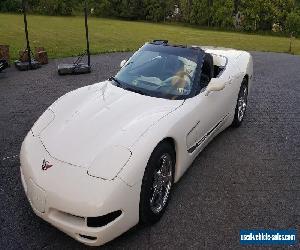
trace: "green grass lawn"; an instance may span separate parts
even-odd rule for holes
[[[167,39],[173,43],[187,44],[208,45],[228,47],[252,51],[263,51],[288,52],[289,46],[289,39],[284,37],[253,35],[241,33],[205,30],[196,28],[164,24],[156,24],[150,23],[125,21],[97,18],[90,18],[89,23],[91,50],[92,54],[107,52],[135,50],[147,41],[158,38],[163,39]],[[83,17],[60,17],[38,16],[28,15],[29,34],[32,47],[39,46],[45,47],[50,58],[54,58],[71,56],[75,56],[85,50],[84,21]],[[16,59],[18,54],[18,50],[25,47],[25,43],[23,21],[22,15],[0,14],[0,44],[9,44],[12,59]],[[300,54],[300,39],[294,39],[292,51],[295,54]]]

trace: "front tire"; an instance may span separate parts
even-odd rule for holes
[[[235,110],[234,121],[233,119],[232,126],[235,127],[239,127],[242,123],[244,119],[246,111],[247,106],[248,90],[248,83],[246,78],[244,78],[242,83],[240,89],[238,96],[237,102]]]
[[[175,157],[175,153],[173,147],[169,143],[165,142],[160,142],[154,150],[151,155],[145,170],[141,189],[139,210],[140,216],[140,222],[143,224],[152,224],[156,222],[161,218],[165,211],[170,197],[171,189],[173,185],[174,181]]]

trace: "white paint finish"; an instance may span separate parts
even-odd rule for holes
[[[225,88],[225,84],[226,84],[223,79],[217,78],[212,78],[210,82],[206,88],[205,95],[208,96],[210,92],[220,91],[224,89]]]
[[[30,202],[39,212],[43,213],[45,212],[46,200],[46,195],[45,191],[38,186],[30,179],[29,180],[26,187],[27,187],[27,192],[28,198]]]
[[[51,156],[68,163],[85,168],[89,167],[101,152],[112,146],[120,144],[126,147],[130,147],[139,137],[145,131],[160,119],[183,103],[183,101],[174,101],[146,96],[131,92],[115,86],[108,82],[109,81],[83,88],[73,92],[55,104],[55,106],[50,108],[54,113],[56,118],[39,135],[43,144]]]
[[[110,180],[114,179],[118,173],[126,164],[129,160],[132,154],[130,150],[124,147],[118,146],[113,146],[111,147],[105,148],[95,159],[91,164],[91,165],[87,171],[89,175],[95,177]]]
[[[55,119],[55,115],[53,111],[52,110],[48,108],[35,123],[33,127],[32,126],[32,131],[34,135],[40,135],[41,132]]]
[[[245,75],[249,74],[249,90],[252,82],[253,66],[252,59],[249,53],[230,49],[210,48],[205,47],[206,52],[213,54],[215,63],[226,67],[225,71],[218,78],[225,84],[225,88],[205,94],[205,90],[195,97],[182,101],[169,100],[140,95],[117,87],[106,81],[72,91],[59,99],[40,117],[26,137],[22,145],[20,156],[22,183],[29,197],[35,197],[36,201],[32,205],[34,212],[39,216],[77,240],[89,245],[100,245],[115,238],[139,222],[139,199],[142,180],[148,160],[153,150],[159,142],[168,137],[174,139],[176,154],[176,166],[175,181],[178,181],[199,153],[216,135],[230,125],[233,119],[234,111],[241,82]],[[104,215],[117,210],[124,212],[120,217],[106,226],[99,228],[91,228],[86,226],[82,219],[71,216],[75,215],[84,218]],[[28,193],[28,184],[31,180],[40,192]],[[96,241],[89,241],[79,237],[79,233],[97,237]],[[47,161],[54,166],[45,171],[41,169],[43,160]],[[199,141],[201,142],[192,153],[187,151]]]

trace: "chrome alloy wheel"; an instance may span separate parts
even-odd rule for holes
[[[153,183],[151,193],[150,203],[150,207],[153,213],[157,214],[161,212],[165,206],[168,200],[172,184],[173,173],[172,160],[171,156],[167,153],[165,153],[160,157],[159,162],[159,166],[157,170],[155,171],[153,179]]]
[[[247,86],[244,86],[242,91],[239,97],[238,102],[238,119],[240,123],[242,121],[246,111],[247,105],[247,97],[248,93]]]

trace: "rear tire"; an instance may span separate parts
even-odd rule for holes
[[[246,112],[247,105],[248,89],[248,83],[246,78],[244,78],[242,83],[240,89],[238,96],[237,103],[236,103],[234,119],[231,125],[233,126],[231,127],[239,127],[242,123],[244,119]]]
[[[152,224],[156,222],[161,218],[165,211],[169,201],[172,187],[174,182],[175,158],[175,152],[173,148],[169,143],[165,142],[160,142],[156,147],[152,153],[149,160],[145,170],[141,188],[140,199],[139,211],[140,215],[140,222],[147,225]]]

